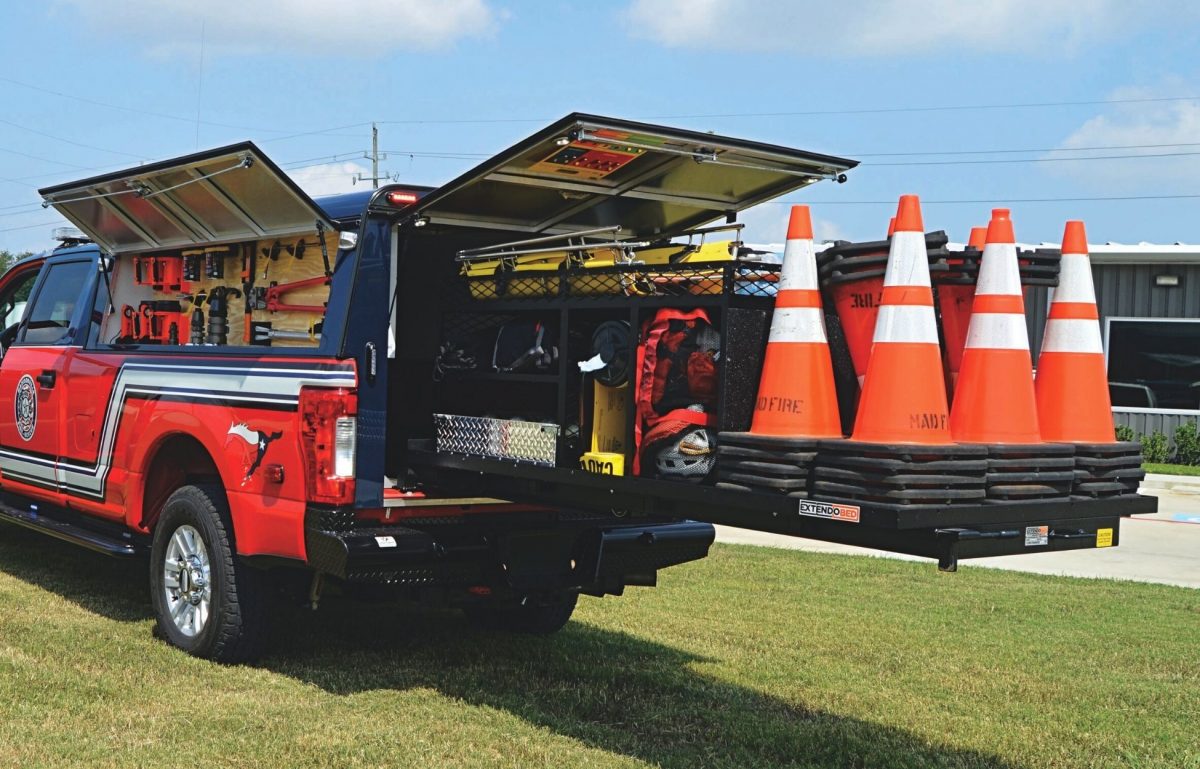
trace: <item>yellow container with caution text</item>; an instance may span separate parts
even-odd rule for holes
[[[605,452],[587,452],[582,455],[580,460],[581,468],[591,473],[620,476],[624,476],[624,455],[619,453]]]
[[[623,454],[626,448],[626,427],[628,423],[626,403],[629,385],[627,384],[616,387],[607,386],[598,382],[593,382],[593,411],[591,445],[591,452],[612,452]]]
[[[627,414],[626,402],[629,389],[628,383],[615,388],[593,381],[593,409],[591,450],[583,454],[580,461],[581,468],[592,473],[622,476],[624,472],[624,456],[626,440]]]

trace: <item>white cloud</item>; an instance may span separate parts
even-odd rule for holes
[[[370,182],[359,182],[356,186],[353,181],[355,174],[369,175],[369,169],[357,163],[344,161],[304,167],[287,173],[311,197],[331,195],[365,189],[364,185]]]
[[[887,56],[948,50],[993,51],[1054,47],[1071,49],[1121,33],[1138,24],[1172,18],[1177,25],[1183,17],[1196,15],[1189,4],[1174,0],[1147,0],[1139,4],[1110,0],[1092,0],[1084,5],[1074,0],[993,0],[983,3],[954,0],[867,0],[833,3],[822,0],[631,0],[625,19],[632,34],[670,46],[689,47],[786,50],[801,55],[807,53]]]
[[[829,220],[818,218],[813,219],[814,237],[817,242],[841,240],[847,240],[849,239],[839,224]]]
[[[1058,145],[1062,149],[1109,148],[1076,152],[1054,152],[1043,156],[1050,158],[1126,155],[1168,155],[1164,157],[1145,159],[1111,159],[1088,161],[1047,163],[1053,173],[1104,187],[1114,194],[1132,187],[1160,187],[1165,182],[1186,182],[1194,186],[1194,181],[1200,174],[1200,155],[1175,155],[1200,151],[1200,103],[1185,101],[1171,101],[1112,105],[1103,112],[1087,120]],[[1157,90],[1123,89],[1111,95],[1115,99],[1146,99],[1161,95]]]
[[[769,244],[774,251],[782,252],[790,215],[790,206],[776,203],[765,203],[747,209],[739,213],[738,220],[746,226],[741,235],[745,242],[755,244]],[[813,215],[813,224],[814,238],[817,242],[850,239],[836,222]]]
[[[203,24],[206,54],[253,54],[267,52],[297,56],[314,54],[378,55],[401,48],[425,50],[444,48],[462,39],[485,36],[494,31],[503,16],[485,0],[336,0],[205,0],[198,2],[167,0],[54,0],[54,9],[63,17],[82,22],[92,31],[136,40],[145,52],[157,57],[176,56],[197,50]]]

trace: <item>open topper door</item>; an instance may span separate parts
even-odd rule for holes
[[[313,232],[319,225],[331,230],[335,227],[313,200],[251,142],[245,142],[38,190],[43,199],[109,253],[131,253],[199,245],[213,245],[244,240],[287,237]]]
[[[843,173],[857,165],[856,161],[738,139],[602,117],[573,113],[425,196],[413,210],[433,223],[556,234],[616,225],[632,236],[661,235],[686,230],[825,179],[844,180]]]

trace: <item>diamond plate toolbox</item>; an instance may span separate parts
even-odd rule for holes
[[[550,467],[555,466],[557,438],[560,430],[557,424],[443,414],[434,414],[436,433],[436,452],[524,462]]]

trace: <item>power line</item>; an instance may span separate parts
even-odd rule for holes
[[[364,158],[366,153],[361,150],[355,150],[336,153],[331,155],[324,155],[280,163],[280,167],[286,170],[296,170],[308,167],[316,167],[314,166],[306,166],[302,164],[318,161],[334,162],[344,158]]]
[[[0,207],[0,211],[5,210],[10,210],[20,208],[24,208],[28,207],[31,208],[36,207],[40,208],[42,204],[38,203],[20,203],[22,204],[17,204]]]
[[[83,167],[76,164],[69,163],[59,160],[39,156],[8,148],[0,147],[0,152],[8,153],[43,162],[53,163],[75,169],[82,169]]]
[[[326,134],[337,135],[330,132],[371,125],[370,121],[351,124],[296,133],[284,136],[271,138],[262,140],[262,143],[282,141],[300,137],[321,134]]]
[[[1200,155],[1200,151],[1156,153],[1140,153],[1070,157],[960,160],[896,162],[875,162],[863,163],[860,167],[915,166],[993,164],[1068,162],[1193,156]],[[476,153],[441,151],[382,150],[388,154],[419,158],[470,160],[492,157],[486,153]],[[1047,152],[1056,150],[983,150],[976,152],[934,153],[878,153],[877,156],[894,155],[981,154],[989,152]],[[1132,148],[1153,147],[1199,146],[1200,143],[1182,143],[1180,144],[1148,145],[1124,145]],[[1104,147],[1075,148],[1070,151],[1103,150]]]
[[[39,204],[31,204],[27,210],[19,210],[0,212],[0,218],[18,216],[26,216],[37,212],[43,207]]]
[[[35,224],[25,225],[0,229],[0,233],[37,228],[38,227],[44,227],[62,224],[60,221],[50,221],[48,222],[40,222]]]
[[[1081,147],[1068,147],[1046,148],[967,150],[943,151],[911,151],[907,152],[845,153],[850,157],[922,156],[959,155],[1025,153],[1102,151],[1128,149],[1144,149],[1200,146],[1200,142],[1183,142],[1181,143],[1117,145]]]
[[[193,124],[197,122],[206,125],[247,131],[277,133],[284,133],[285,129],[246,126],[206,120],[197,121],[195,117],[189,117],[111,103],[67,93],[2,76],[0,76],[0,82],[5,82],[32,90],[71,100],[115,110]]]
[[[13,122],[5,119],[0,119],[0,123],[50,139],[83,148],[130,157],[140,160],[146,160],[147,158],[137,155],[78,142],[25,126]]]
[[[920,106],[817,110],[774,112],[740,113],[668,114],[636,116],[633,120],[745,118],[808,116],[836,116],[986,110],[1019,109],[1033,109],[1083,106],[1200,101],[1200,96],[1180,96],[1176,97],[1159,97],[1062,101]],[[376,121],[382,124],[494,124],[505,123],[550,122],[552,118],[483,118],[479,119],[413,119]]]
[[[458,160],[471,160],[491,157],[491,154],[485,153],[447,152],[425,151],[395,150],[383,150],[389,154],[393,154],[413,158],[451,159]]]
[[[940,161],[919,161],[901,162],[863,163],[862,167],[875,167],[961,165],[1029,163],[1070,162],[1129,159],[1176,157],[1200,155],[1200,152],[1177,152],[1173,153],[1151,153],[1072,157],[1000,159],[950,160]]]
[[[1188,194],[1125,196],[1067,197],[1032,198],[1012,198],[921,200],[921,205],[984,204],[1027,203],[1083,202],[1191,199],[1200,199],[1200,193],[1196,194]],[[767,201],[768,205],[810,205],[814,206],[837,205],[896,205],[896,199],[890,200],[856,200],[852,201],[824,200],[820,201],[810,200],[797,201],[789,200]]]
[[[3,181],[8,181],[32,188],[36,189],[38,185],[32,185],[24,184],[24,181],[62,176],[71,172],[64,170],[3,179]],[[108,164],[100,166],[83,167],[76,169],[79,171],[93,171],[118,170],[126,166],[123,164],[119,165],[113,164]]]
[[[1200,100],[1200,96],[1185,96],[1183,97],[1166,97],[1040,102],[926,106],[796,111],[764,113],[728,113],[644,116],[636,119],[693,119],[747,117],[785,117],[792,116],[857,115],[986,110],[1046,108],[1145,103],[1157,103],[1191,101]]]

